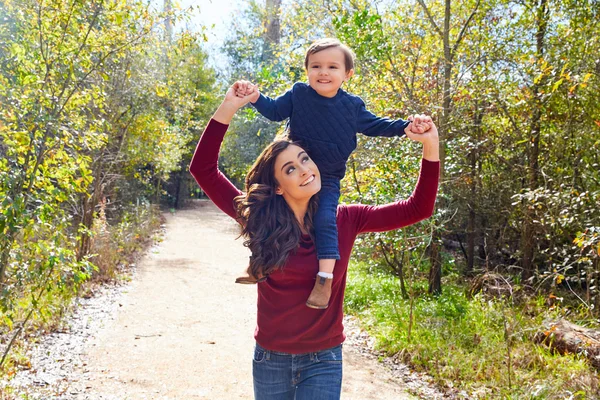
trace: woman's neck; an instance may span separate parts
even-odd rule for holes
[[[298,222],[303,234],[308,234],[308,231],[305,229],[304,224],[305,217],[307,213],[309,204],[309,200],[303,201],[296,201],[292,199],[286,198],[284,194],[284,198],[290,208],[294,214]]]

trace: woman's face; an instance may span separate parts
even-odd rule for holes
[[[287,201],[292,200],[308,200],[321,189],[320,173],[315,163],[301,147],[294,145],[290,145],[276,157],[274,168],[275,168],[274,174],[276,179],[279,184],[276,193],[283,196]]]

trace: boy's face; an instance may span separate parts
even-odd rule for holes
[[[349,79],[353,75],[353,70],[346,71],[344,53],[339,47],[331,47],[313,54],[309,55],[307,73],[309,84],[319,95],[326,97],[334,97],[343,83]]]

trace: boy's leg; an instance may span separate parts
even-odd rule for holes
[[[317,275],[315,285],[306,303],[308,307],[320,309],[326,309],[328,306],[333,278],[333,272],[336,260],[340,258],[338,246],[338,240],[336,219],[337,207],[340,195],[339,182],[338,180],[323,179],[321,191],[319,193],[319,206],[314,221],[317,253],[317,257],[319,261],[319,274]]]

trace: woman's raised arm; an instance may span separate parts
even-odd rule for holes
[[[189,168],[190,172],[208,197],[223,211],[233,218],[237,218],[233,199],[242,193],[218,170],[218,159],[221,144],[230,123],[237,110],[249,102],[252,96],[236,97],[237,87],[242,83],[236,82],[227,92],[225,98],[209,122],[202,135],[192,158]]]
[[[423,143],[423,157],[418,182],[412,194],[408,199],[379,206],[357,205],[346,206],[340,211],[348,213],[347,220],[354,225],[356,233],[395,230],[416,223],[431,216],[433,212],[437,194],[439,175],[439,145],[438,132],[433,122],[429,122],[432,128],[421,134],[407,132],[407,136],[412,140]]]

